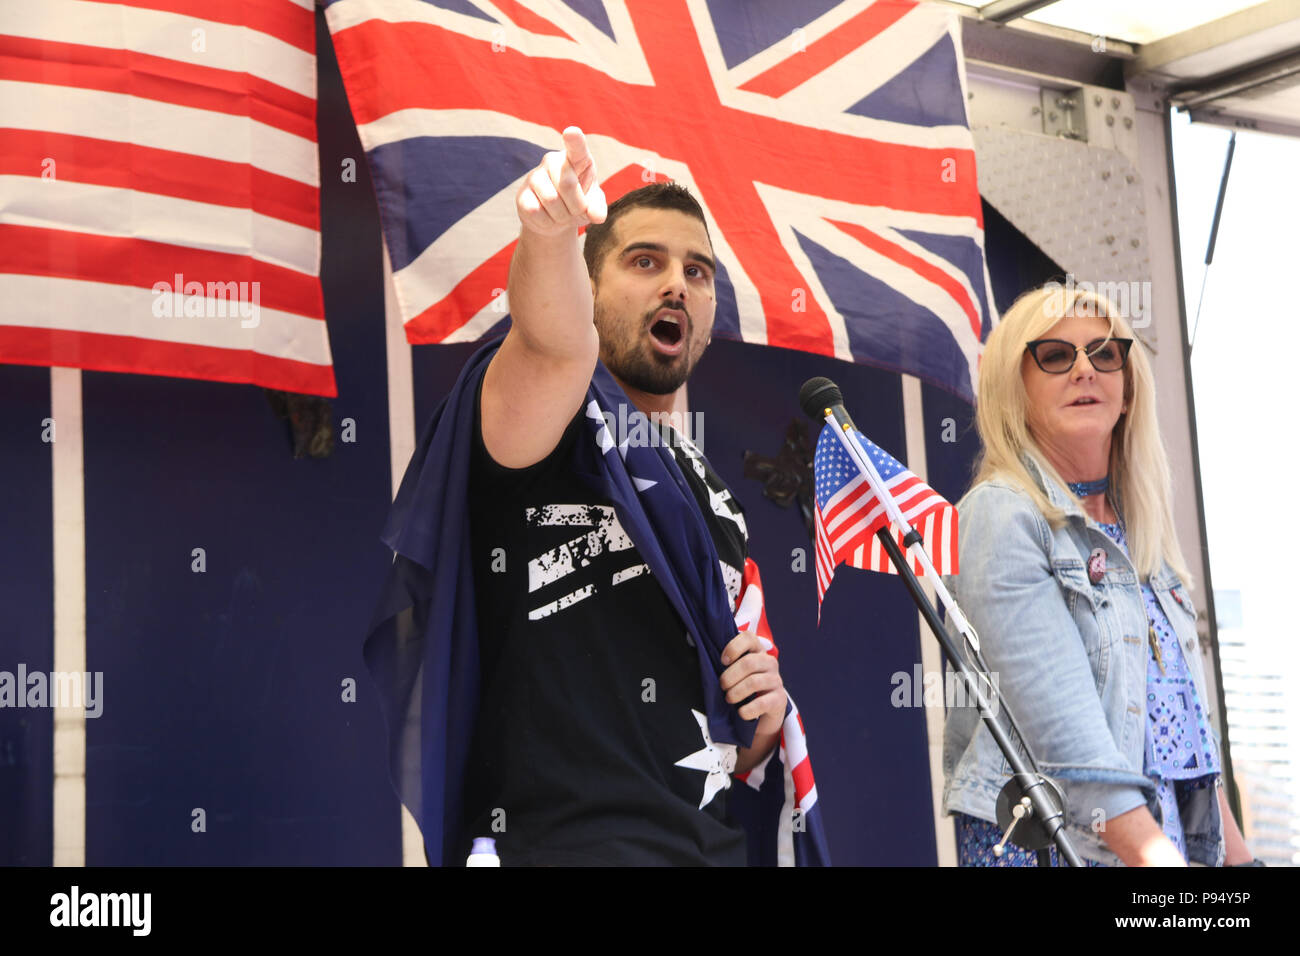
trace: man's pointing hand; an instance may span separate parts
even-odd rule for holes
[[[598,183],[595,165],[583,133],[578,127],[568,127],[563,131],[564,151],[546,152],[541,162],[526,178],[516,197],[517,212],[523,226],[542,235],[559,236],[588,224],[603,222],[607,212],[606,199]]]

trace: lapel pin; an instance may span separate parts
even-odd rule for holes
[[[1087,564],[1088,575],[1090,582],[1094,585],[1099,584],[1103,579],[1106,569],[1106,552],[1101,548],[1096,548],[1090,554]]]

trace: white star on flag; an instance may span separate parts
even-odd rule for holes
[[[616,448],[622,458],[626,462],[628,447],[628,440],[626,436],[622,444],[616,445],[610,433],[606,420],[601,413],[597,402],[593,399],[588,404],[586,411],[587,417],[601,423],[595,437],[596,442],[601,450],[602,454],[606,454],[612,449]],[[655,485],[656,481],[635,476],[628,472],[638,493],[647,490]]]
[[[675,766],[705,771],[707,775],[704,782],[703,794],[699,805],[701,809],[711,802],[716,793],[731,786],[731,774],[735,767],[737,756],[737,746],[733,744],[716,744],[711,740],[705,715],[693,708],[692,713],[701,730],[704,743],[704,748],[676,761]]]

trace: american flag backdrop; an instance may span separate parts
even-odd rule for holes
[[[827,424],[819,436],[814,461],[816,507],[814,514],[816,568],[819,607],[837,566],[842,563],[862,569],[898,574],[876,535],[878,529],[890,523],[885,508],[842,445],[833,428]],[[891,456],[855,430],[857,437],[905,519],[922,535],[922,545],[939,575],[958,574],[958,518],[957,509]],[[894,537],[905,554],[902,531],[893,526]],[[919,576],[924,570],[914,558],[912,570]]]
[[[970,399],[980,350],[994,319],[983,252],[983,230],[956,15],[933,4],[896,0],[423,0],[332,0],[326,16],[376,188],[399,306],[412,344],[477,340],[505,319],[508,266],[519,229],[513,194],[544,152],[562,148],[561,129],[574,124],[584,129],[607,197],[614,198],[655,178],[681,181],[702,201],[718,261],[716,335],[829,355],[912,374]]]
[[[310,0],[261,0],[231,4],[204,0],[5,0],[0,30],[0,362],[63,366],[251,383],[291,391],[334,396],[335,386],[319,281],[319,178],[316,129],[315,4]]]

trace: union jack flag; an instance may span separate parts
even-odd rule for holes
[[[819,609],[836,567],[842,563],[856,568],[898,574],[875,533],[890,522],[884,507],[830,425],[822,428],[814,458],[816,508],[814,516],[816,565]],[[922,545],[939,575],[958,574],[958,516],[956,508],[886,452],[855,430],[855,434],[881,477],[884,489],[892,496],[905,520],[922,535]],[[906,554],[902,532],[893,525],[893,536]],[[924,572],[918,560],[912,559],[913,571],[919,576]]]
[[[956,15],[940,6],[908,0],[812,0],[795,4],[775,0],[332,0],[326,14],[353,111],[375,182],[397,299],[412,344],[477,340],[506,319],[505,285],[519,226],[513,196],[545,151],[559,149],[563,128],[581,126],[610,199],[650,181],[670,179],[687,185],[702,204],[718,262],[715,336],[830,355],[915,375],[970,399],[983,341],[994,321]]]

